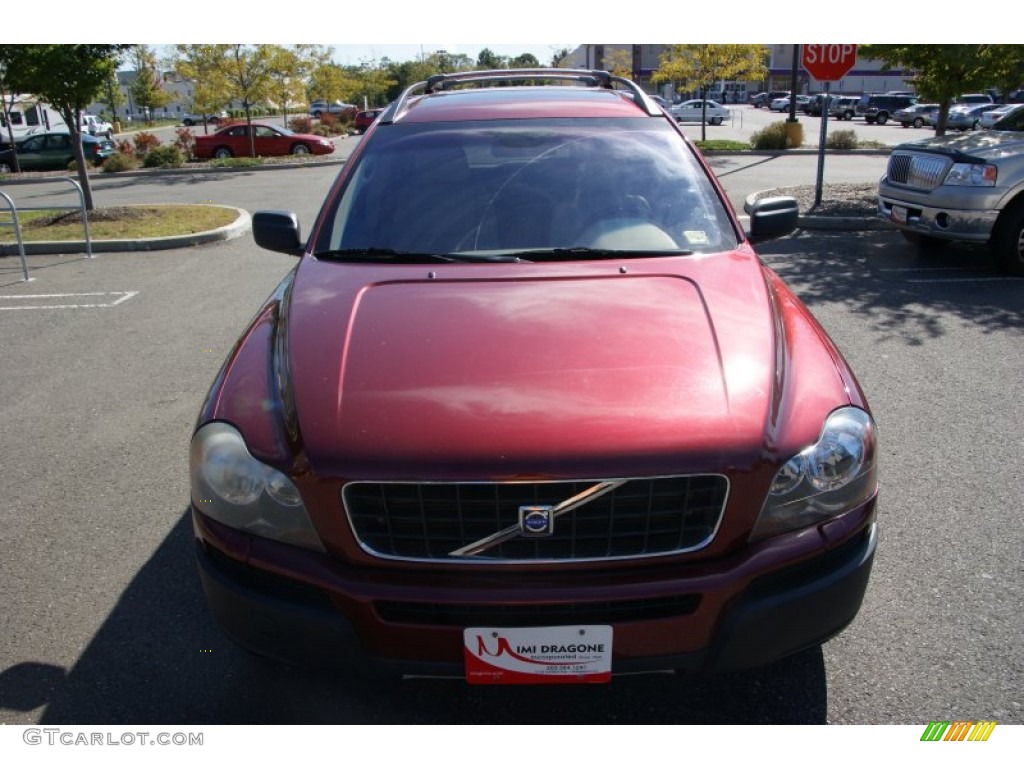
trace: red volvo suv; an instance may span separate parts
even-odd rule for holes
[[[635,84],[599,71],[541,69],[439,75],[410,88],[375,122],[340,173],[306,239],[289,211],[257,211],[252,224],[258,245],[298,257],[295,268],[263,305],[223,365],[199,415],[191,445],[191,505],[201,580],[213,615],[228,637],[252,651],[278,659],[461,677],[473,684],[603,682],[616,672],[669,669],[710,672],[762,665],[827,640],[853,620],[862,602],[876,546],[876,433],[864,395],[840,352],[798,298],[758,259],[751,242],[793,231],[798,209],[792,197],[761,200],[745,234],[706,163],[670,117]]]

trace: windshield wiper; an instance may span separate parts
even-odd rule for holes
[[[348,248],[314,252],[314,256],[319,259],[335,261],[349,261],[353,262],[413,264],[435,262],[455,263],[460,262],[520,262],[525,261],[515,255],[455,254],[447,254],[401,251],[388,248]]]
[[[530,261],[551,260],[587,260],[647,258],[663,256],[684,256],[693,255],[695,251],[682,249],[660,250],[628,250],[592,248],[580,246],[575,247],[526,250],[506,255],[518,257],[525,257]]]

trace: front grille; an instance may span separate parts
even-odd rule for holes
[[[892,182],[925,190],[933,189],[941,184],[949,168],[949,162],[947,158],[941,156],[894,152],[890,157],[887,174],[888,179]]]
[[[519,483],[441,483],[433,484],[353,482],[345,486],[341,495],[352,528],[363,549],[376,556],[415,560],[462,562],[525,561],[554,561],[643,557],[695,550],[709,543],[719,524],[728,491],[727,478],[717,475],[632,479],[608,493],[556,518],[553,534],[541,537],[514,537],[471,557],[450,555],[455,551],[519,523],[519,507],[533,505],[555,505],[594,486],[598,481]]]
[[[502,627],[559,626],[581,624],[617,624],[687,616],[695,611],[700,601],[700,596],[687,594],[668,597],[562,605],[558,604],[504,605],[444,605],[410,602],[380,601],[373,603],[377,614],[386,622],[427,626]]]

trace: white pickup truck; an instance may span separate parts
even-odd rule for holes
[[[113,136],[113,126],[109,123],[92,114],[83,113],[81,117],[80,132],[95,136],[101,136],[110,140]]]

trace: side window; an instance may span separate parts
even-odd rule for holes
[[[233,128],[229,131],[229,135],[235,137],[242,137],[246,136],[246,126],[241,125]]]
[[[23,152],[37,152],[42,149],[44,137],[34,137],[27,140],[20,145]]]
[[[48,137],[48,143],[47,145],[49,149],[60,150],[67,149],[70,145],[70,137],[67,135],[52,135]]]

